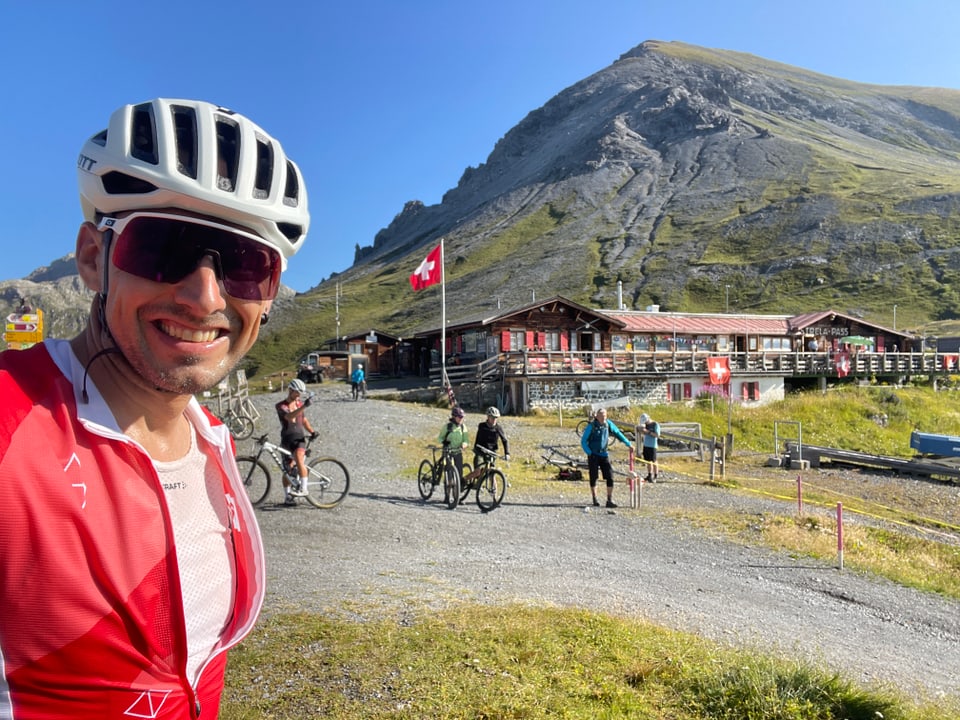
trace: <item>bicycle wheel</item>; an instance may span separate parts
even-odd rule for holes
[[[476,501],[481,510],[485,512],[492,510],[500,505],[504,496],[506,485],[506,481],[502,472],[496,469],[489,469],[480,480],[477,486],[476,497]]]
[[[434,477],[434,467],[430,460],[425,459],[421,463],[418,474],[418,488],[421,498],[425,501],[429,499],[432,495],[434,488],[433,475]]]
[[[252,420],[245,416],[237,415],[232,413],[223,419],[233,437],[238,440],[243,440],[248,438],[254,433],[254,424]]]
[[[459,503],[460,499],[460,475],[455,465],[451,461],[445,465],[444,471],[445,483],[445,491],[444,500],[449,509],[455,509]]]
[[[582,434],[591,421],[586,419],[579,421],[575,429],[576,435],[581,438]]]
[[[343,463],[331,457],[314,459],[308,466],[309,471],[305,497],[309,503],[319,508],[332,508],[340,504],[347,495],[349,490],[349,473]]]
[[[461,476],[461,483],[460,502],[462,503],[467,497],[473,486],[464,479],[472,472],[472,468],[470,464],[465,462],[463,464],[463,468]]]
[[[255,457],[242,457],[236,459],[243,485],[251,502],[255,507],[259,507],[265,500],[270,490],[271,478],[269,471],[262,461]]]

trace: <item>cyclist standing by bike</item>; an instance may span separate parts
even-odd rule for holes
[[[445,449],[458,449],[461,451],[451,454],[458,471],[462,478],[463,465],[462,450],[466,449],[469,445],[468,431],[464,426],[465,413],[461,407],[455,406],[451,411],[451,416],[438,437],[438,441],[442,444]]]
[[[305,458],[306,433],[310,433],[312,439],[318,436],[304,413],[311,401],[309,397],[303,398],[306,391],[306,384],[296,377],[288,384],[288,395],[275,406],[281,425],[281,446],[292,453],[292,462],[296,467],[301,482],[300,487],[306,487],[308,474]],[[285,499],[284,504],[289,506],[296,504],[294,493],[291,489],[289,478],[284,473],[283,482]]]
[[[474,446],[474,470],[463,479],[469,483],[482,472],[482,467],[489,462],[489,457],[478,448],[484,448],[496,454],[499,446],[502,442],[504,459],[509,460],[508,441],[502,426],[499,422],[500,412],[496,406],[490,406],[486,412],[486,421],[479,423]]]

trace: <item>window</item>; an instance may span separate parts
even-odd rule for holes
[[[686,383],[669,383],[669,394],[671,402],[680,402],[684,400],[688,400],[692,398],[692,384],[688,382]]]
[[[764,337],[762,340],[762,350],[785,351],[790,351],[792,346],[791,339],[789,338],[777,337]]]
[[[525,332],[522,330],[509,330],[510,340],[510,351],[520,351],[524,349],[525,345]]]
[[[560,331],[547,331],[542,333],[544,340],[544,349],[550,351],[560,351],[561,349]]]
[[[760,400],[760,383],[755,381],[753,382],[743,382],[741,387],[742,395],[742,399],[746,401],[756,401]]]

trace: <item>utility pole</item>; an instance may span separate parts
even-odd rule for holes
[[[339,280],[335,287],[335,310],[336,330],[337,346],[339,350],[340,334],[340,317],[339,308],[340,286]]]

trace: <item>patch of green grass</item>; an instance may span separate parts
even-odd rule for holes
[[[372,616],[363,623],[311,614],[275,615],[265,620],[230,656],[221,720],[297,719],[319,717],[378,719],[383,718],[487,718],[532,720],[542,718],[625,718],[681,720],[732,718],[739,720],[877,720],[920,720],[946,717],[948,700],[922,707],[882,689],[865,688],[806,661],[787,661],[761,652],[726,649],[692,636],[637,621],[580,610],[520,606],[492,607],[465,604],[432,614],[420,610],[400,623],[371,608]]]

